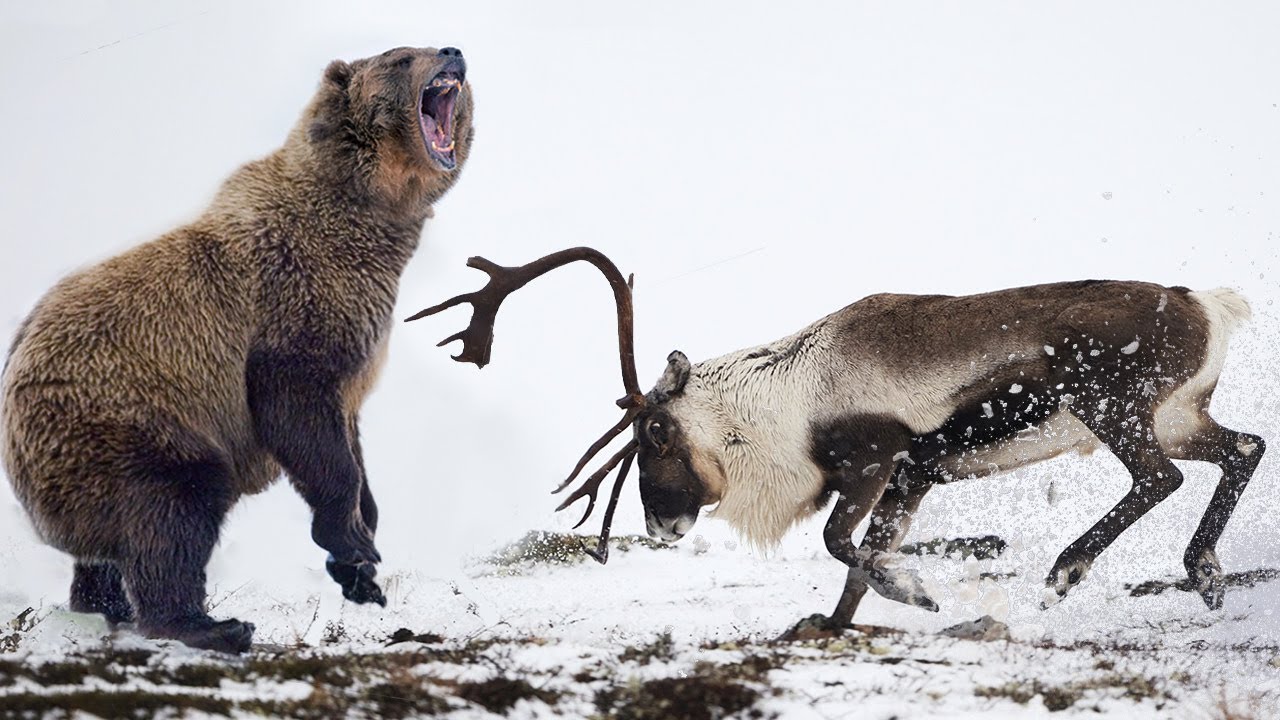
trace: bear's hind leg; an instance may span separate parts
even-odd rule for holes
[[[240,653],[249,650],[254,629],[252,624],[235,620],[216,621],[205,612],[206,584],[205,569],[219,536],[220,525],[231,504],[225,473],[219,466],[198,465],[187,467],[163,480],[142,486],[149,495],[146,503],[135,503],[139,515],[132,524],[128,556],[120,564],[126,590],[137,616],[138,631],[150,637],[175,639],[191,647],[230,653]]]
[[[134,613],[124,590],[121,573],[114,564],[107,562],[76,561],[74,568],[74,573],[70,591],[70,609],[75,612],[97,614],[103,615],[110,624],[117,624],[134,621]]]
[[[130,595],[138,610],[138,630],[148,637],[174,639],[194,648],[236,654],[250,649],[254,627],[251,623],[233,620],[216,621],[204,611],[205,590],[203,566],[197,572],[171,563],[172,558],[132,560],[125,575]]]

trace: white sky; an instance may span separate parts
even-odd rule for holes
[[[1221,386],[1235,425],[1265,434],[1277,428],[1277,235],[1280,231],[1279,7],[1273,3],[789,3],[507,3],[5,2],[0,8],[0,94],[6,105],[0,141],[0,331],[7,339],[41,293],[63,274],[130,247],[197,215],[229,171],[279,145],[332,57],[357,58],[400,45],[455,45],[465,52],[477,100],[475,151],[457,187],[441,203],[401,287],[400,317],[483,283],[483,274],[463,267],[470,254],[513,265],[563,247],[593,244],[636,277],[638,363],[646,388],[673,347],[698,360],[782,336],[861,296],[882,291],[964,293],[1039,282],[1096,277],[1240,288],[1254,303],[1257,322],[1242,335]],[[564,527],[547,492],[618,412],[611,402],[621,394],[608,287],[586,267],[541,280],[508,301],[499,320],[492,364],[482,372],[452,362],[433,343],[465,326],[467,310],[395,329],[389,367],[365,411],[366,458],[384,514],[379,543],[388,566],[444,572],[460,555],[534,527]],[[278,581],[300,564],[318,566],[324,554],[309,543],[307,509],[284,483],[236,509],[211,572],[214,580]],[[35,542],[6,484],[0,484],[0,575],[0,590],[62,598],[70,564]],[[642,529],[634,477],[616,523],[620,532]],[[1264,488],[1246,496],[1241,513],[1265,516],[1255,497],[1277,497]],[[1274,548],[1278,532],[1272,523],[1257,540]],[[1276,485],[1272,459],[1259,475]]]

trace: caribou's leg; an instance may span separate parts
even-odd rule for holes
[[[870,547],[856,548],[851,537],[854,530],[880,500],[894,473],[897,453],[910,447],[910,433],[894,419],[877,416],[850,416],[815,427],[812,436],[812,457],[824,471],[827,489],[838,494],[824,531],[824,541],[831,555],[849,567],[849,577],[852,582],[867,585],[886,598],[936,611],[937,605],[928,596],[916,574],[895,567],[896,554]],[[828,618],[830,625],[835,618]]]
[[[1205,414],[1201,419],[1201,429],[1197,434],[1170,451],[1170,456],[1179,459],[1209,462],[1219,466],[1223,473],[1216,490],[1198,527],[1184,554],[1184,566],[1194,587],[1211,610],[1221,609],[1224,592],[1222,572],[1216,556],[1216,544],[1233,512],[1239,498],[1248,484],[1265,451],[1265,444],[1261,437],[1224,428]]]
[[[1155,438],[1153,405],[1148,401],[1122,413],[1116,412],[1103,413],[1081,412],[1076,415],[1112,452],[1125,466],[1132,478],[1132,488],[1106,515],[1061,553],[1046,579],[1046,586],[1060,598],[1084,579],[1096,558],[1125,530],[1178,488],[1184,478]],[[1090,400],[1085,400],[1080,406],[1091,408],[1097,406]]]
[[[858,551],[868,553],[894,552],[899,548],[910,527],[911,521],[920,503],[932,485],[926,484],[911,489],[896,483],[889,485],[872,511],[871,522]],[[863,571],[850,567],[841,597],[830,619],[831,624],[838,627],[848,627],[869,586],[863,581]]]

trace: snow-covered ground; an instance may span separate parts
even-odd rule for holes
[[[400,316],[477,285],[470,254],[514,264],[568,245],[593,244],[637,276],[637,362],[647,383],[673,347],[698,360],[784,335],[853,300],[878,291],[959,293],[1094,276],[1242,290],[1256,314],[1234,341],[1213,408],[1220,421],[1273,443],[1218,547],[1226,572],[1280,569],[1280,382],[1273,366],[1280,353],[1280,88],[1279,5],[1255,1],[1220,7],[1087,1],[1061,5],[992,2],[922,6],[906,3],[604,3],[226,2],[200,6],[156,1],[54,0],[0,5],[0,261],[0,335],[7,336],[55,279],[193,217],[229,171],[279,144],[331,58],[367,56],[401,44],[462,47],[477,97],[475,152],[456,189],[442,201],[402,285]],[[590,563],[495,569],[482,558],[531,529],[566,530],[547,491],[617,413],[618,380],[608,293],[586,269],[537,282],[503,307],[492,364],[482,372],[454,364],[434,343],[464,326],[465,310],[397,329],[381,386],[364,410],[365,455],[383,511],[379,540],[390,604],[386,610],[343,604],[308,536],[307,509],[284,483],[236,508],[208,572],[214,614],[254,620],[263,649],[236,663],[120,635],[64,610],[71,561],[38,543],[5,482],[0,482],[0,698],[96,689],[188,695],[186,706],[257,711],[326,714],[357,700],[370,715],[457,708],[462,717],[509,705],[514,715],[677,717],[666,703],[800,717],[976,717],[1105,711],[1120,717],[1280,717],[1280,584],[1232,588],[1221,612],[1178,590],[1132,598],[1127,586],[1179,575],[1181,553],[1212,493],[1217,471],[1188,463],[1186,485],[1120,538],[1063,604],[1039,610],[1042,580],[1057,553],[1111,507],[1128,483],[1113,457],[1066,458],[1007,477],[943,487],[929,496],[909,540],[997,534],[1010,546],[996,561],[921,558],[943,608],[936,616],[869,597],[857,621],[886,630],[782,645],[771,641],[801,617],[831,610],[844,573],[822,550],[818,523],[801,526],[771,555],[754,554],[711,518],[674,550],[635,549],[600,567]],[[976,642],[939,636],[939,630],[986,614],[1009,625],[1011,641]],[[634,484],[618,509],[618,533],[643,532]],[[401,627],[440,642],[384,644]]]
[[[1276,582],[1232,589],[1222,612],[1208,613],[1195,595],[1175,591],[1133,598],[1125,585],[1148,575],[1109,566],[1071,598],[1048,611],[1037,610],[1040,568],[1027,564],[1036,553],[1017,543],[994,561],[924,555],[917,566],[942,591],[942,612],[933,615],[870,598],[859,620],[877,625],[834,636],[812,635],[781,642],[775,638],[800,617],[829,607],[844,575],[836,562],[800,545],[773,558],[757,558],[713,530],[677,548],[616,550],[607,569],[556,552],[558,562],[476,563],[467,571],[445,577],[410,572],[386,577],[390,604],[385,610],[343,605],[316,568],[307,582],[283,587],[244,586],[214,591],[215,613],[254,619],[264,646],[242,659],[206,656],[172,644],[144,641],[124,631],[110,637],[102,621],[49,607],[36,610],[37,625],[21,635],[17,652],[0,656],[0,715],[17,708],[152,708],[157,704],[220,713],[313,716],[324,709],[389,714],[388,701],[405,714],[451,712],[457,717],[608,716],[638,718],[760,717],[835,718],[1033,717],[1055,712],[1092,716],[1100,711],[1127,718],[1271,718],[1280,706],[1280,625],[1273,616]],[[1011,636],[985,640],[951,638],[938,632],[982,615],[1004,620]],[[402,641],[388,646],[399,627]]]

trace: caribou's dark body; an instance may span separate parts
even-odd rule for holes
[[[650,535],[672,541],[686,534],[707,504],[758,546],[774,545],[794,523],[836,500],[823,536],[832,555],[850,567],[847,582],[830,623],[848,625],[867,586],[892,599],[936,610],[915,574],[895,568],[895,552],[924,496],[935,484],[1005,472],[1069,452],[1107,447],[1126,465],[1134,485],[1115,508],[1061,554],[1045,582],[1058,598],[1083,579],[1093,561],[1119,534],[1178,487],[1183,478],[1172,459],[1202,460],[1220,465],[1225,475],[1183,557],[1189,577],[1209,607],[1220,607],[1224,588],[1214,546],[1265,449],[1261,437],[1222,428],[1207,412],[1233,328],[1250,315],[1247,303],[1231,290],[1197,291],[1138,282],[1088,281],[1027,287],[965,297],[878,295],[859,301],[786,338],[693,365],[678,351],[670,355],[666,372],[642,402],[631,401],[643,497]],[[875,518],[860,546],[853,545],[851,533],[870,512]]]
[[[734,353],[689,367],[687,381],[645,419],[662,425],[667,443],[641,441],[640,465],[651,533],[671,540],[689,530],[698,505],[718,501],[717,513],[759,544],[774,544],[794,522],[821,508],[830,494],[838,496],[824,536],[832,555],[854,566],[834,620],[847,624],[866,587],[866,562],[896,549],[925,493],[937,483],[1004,472],[1072,451],[1110,448],[1132,474],[1133,487],[1113,510],[1060,555],[1046,581],[1059,597],[1084,578],[1092,562],[1120,533],[1179,486],[1183,477],[1170,459],[1203,460],[1221,465],[1225,476],[1184,556],[1188,573],[1210,608],[1222,603],[1221,573],[1213,548],[1263,452],[1262,438],[1224,429],[1209,416],[1208,409],[1232,328],[1249,314],[1247,304],[1230,290],[1200,293],[1142,283],[1093,281],[1029,287],[967,297],[880,295],[862,300],[777,343]],[[910,576],[884,568],[869,579],[885,595],[931,608],[932,604]],[[680,473],[680,463],[646,467],[664,445],[687,454],[692,473]],[[849,536],[870,509],[876,517],[860,548],[854,548]]]

